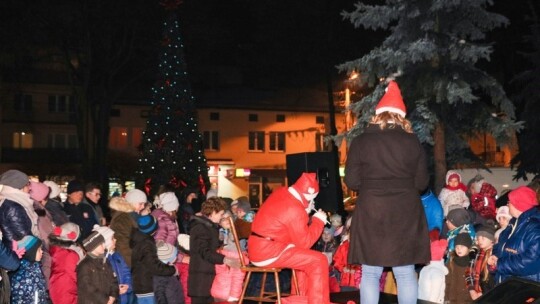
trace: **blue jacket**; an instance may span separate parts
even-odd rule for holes
[[[433,229],[437,229],[442,233],[443,219],[444,215],[442,205],[438,199],[431,190],[429,190],[421,196],[421,198],[427,220],[428,226],[428,231],[432,231]]]
[[[0,229],[3,235],[3,242],[6,247],[10,248],[12,240],[19,240],[28,235],[32,235],[32,221],[28,216],[23,206],[18,203],[8,199],[4,199],[0,204]]]
[[[119,296],[119,304],[125,304],[130,303],[133,293],[133,285],[130,268],[127,265],[125,261],[121,255],[117,252],[113,252],[112,254],[107,256],[107,260],[116,276],[119,284],[125,284],[129,285],[128,291],[126,293]]]
[[[517,219],[512,219],[506,229],[502,231],[499,237],[499,241],[494,247],[493,254],[498,257],[496,273],[496,283],[500,283],[510,276],[515,276],[535,281],[540,282],[540,210],[537,208],[533,208],[521,214]]]
[[[0,268],[10,271],[16,270],[19,267],[20,261],[18,257],[15,253],[11,248],[6,246],[1,242],[0,243]]]

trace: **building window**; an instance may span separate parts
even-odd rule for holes
[[[258,131],[252,131],[254,132],[249,132],[249,142],[248,151],[255,152],[263,152],[264,150],[265,143],[264,142],[264,132]]]
[[[285,133],[283,132],[270,132],[269,135],[269,151],[278,152],[284,152],[285,150]]]
[[[78,145],[77,140],[77,136],[73,134],[51,133],[52,134],[48,134],[48,148],[59,149],[73,148],[77,148]]]
[[[13,135],[13,147],[17,149],[29,149],[33,148],[33,136],[31,133],[23,132],[14,132]]]
[[[217,131],[204,131],[203,134],[203,138],[204,148],[205,150],[218,151],[219,149],[219,132]]]
[[[325,123],[325,119],[324,116],[316,116],[316,123],[319,124],[323,124]]]
[[[49,95],[48,102],[48,108],[49,112],[53,112],[62,113],[67,112],[74,113],[75,111],[75,104],[72,96],[62,95]]]
[[[210,120],[217,121],[221,120],[220,119],[220,113],[218,112],[211,112],[210,115]]]
[[[315,142],[316,148],[315,146],[315,151],[318,152],[331,151],[329,150],[329,146],[325,141],[325,137],[328,136],[322,133],[316,133],[315,136]]]
[[[276,122],[285,122],[285,115],[283,114],[277,114],[276,117]]]
[[[14,98],[14,110],[17,112],[31,112],[32,110],[32,95],[24,94],[16,94]]]
[[[248,121],[253,122],[257,122],[258,120],[258,114],[249,114],[248,117]]]
[[[128,129],[123,127],[111,127],[109,137],[109,147],[115,149],[120,149],[127,148],[128,146]]]

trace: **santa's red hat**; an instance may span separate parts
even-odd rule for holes
[[[303,173],[300,177],[291,187],[295,189],[300,195],[305,208],[309,207],[309,202],[313,200],[317,195],[319,191],[319,185],[315,173]]]
[[[399,88],[397,82],[391,80],[388,85],[385,93],[379,102],[375,109],[375,113],[378,115],[384,112],[388,112],[395,113],[403,117],[407,116],[406,115],[406,108]]]

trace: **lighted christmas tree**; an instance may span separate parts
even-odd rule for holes
[[[143,188],[149,193],[154,193],[160,185],[170,184],[180,190],[186,187],[199,188],[204,195],[209,184],[206,159],[203,152],[202,137],[198,130],[198,122],[184,55],[179,23],[173,5],[164,5],[169,11],[164,26],[158,78],[152,90],[152,109],[149,114],[146,129],[143,133],[137,183],[139,188]]]

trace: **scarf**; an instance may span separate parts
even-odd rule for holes
[[[40,235],[37,223],[38,219],[38,214],[34,211],[33,200],[31,199],[29,194],[17,189],[5,185],[0,192],[1,195],[8,199],[17,203],[23,207],[32,224],[31,231],[34,236],[38,236]]]

